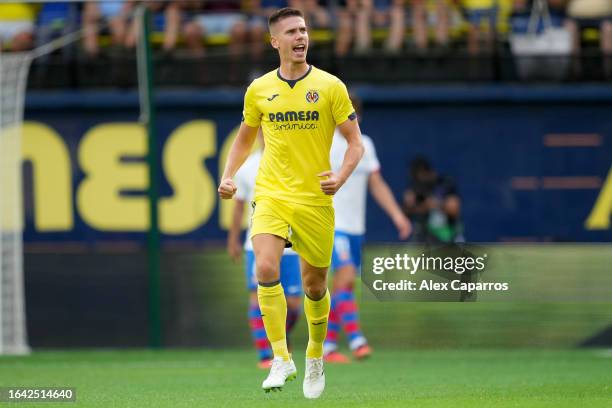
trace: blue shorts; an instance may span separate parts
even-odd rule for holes
[[[334,237],[334,244],[332,256],[332,269],[335,270],[347,265],[352,265],[356,268],[358,272],[360,271],[362,251],[362,247],[364,239],[364,235],[354,235],[345,233],[340,231],[336,231]]]
[[[280,280],[286,296],[300,296],[302,293],[302,288],[300,266],[300,257],[296,254],[290,254],[288,255],[283,255],[281,259],[280,270],[281,275]],[[247,286],[248,290],[253,291],[257,289],[258,282],[255,271],[256,268],[254,252],[250,250],[246,252],[246,257],[245,255]]]

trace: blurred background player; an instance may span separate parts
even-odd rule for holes
[[[253,152],[237,173],[234,180],[238,188],[236,194],[231,226],[228,235],[228,253],[235,261],[239,261],[243,250],[240,240],[241,223],[243,218],[245,203],[252,203],[254,196],[255,182],[262,154],[264,139],[260,128],[257,139],[262,147]],[[258,367],[269,370],[273,357],[272,350],[266,335],[257,296],[257,280],[255,270],[255,258],[252,243],[249,238],[250,227],[247,231],[244,245],[245,257],[245,266],[247,285],[249,292],[249,325],[254,343],[259,355]],[[302,290],[301,282],[299,257],[291,248],[286,248],[282,257],[280,266],[281,280],[287,302],[287,321],[286,325],[287,337],[296,324],[300,311]]]
[[[464,242],[463,225],[461,221],[461,201],[455,183],[451,178],[439,175],[430,163],[428,159],[422,156],[418,156],[410,162],[409,178],[411,187],[404,192],[403,211],[413,220],[415,227],[413,237],[414,242],[435,243]]]
[[[366,214],[366,192],[368,188],[381,208],[388,214],[398,231],[400,239],[407,239],[411,230],[411,223],[402,212],[389,187],[380,172],[380,165],[373,142],[368,136],[362,134],[365,154],[353,173],[334,197],[335,221],[334,247],[332,257],[333,276],[331,306],[327,335],[324,345],[325,360],[329,362],[344,363],[351,362],[346,356],[337,351],[338,332],[343,328],[349,342],[349,346],[355,358],[360,359],[368,357],[371,353],[371,349],[360,328],[357,305],[354,294],[354,284],[361,265],[361,253],[364,242]],[[346,140],[336,131],[333,140],[330,156],[333,171],[340,169],[347,146]],[[354,95],[350,95],[351,100],[360,121],[362,107],[360,100]]]

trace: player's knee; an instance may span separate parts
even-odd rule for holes
[[[279,265],[272,261],[267,259],[256,259],[256,272],[258,281],[267,283],[279,280]]]
[[[327,289],[325,282],[317,283],[312,282],[307,285],[305,283],[304,288],[305,293],[311,300],[318,300],[324,297]]]

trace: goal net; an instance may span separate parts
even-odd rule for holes
[[[23,261],[23,236],[24,224],[22,158],[22,129],[26,86],[31,63],[37,58],[48,55],[69,45],[83,40],[86,32],[92,32],[92,28],[69,26],[69,30],[63,31],[61,36],[53,40],[49,38],[29,52],[20,52],[0,51],[0,354],[27,354],[29,350],[26,326],[26,300]],[[149,35],[145,40],[142,24],[148,17],[145,2],[131,12],[131,16],[137,23],[135,30],[138,34],[137,42],[139,50],[148,44]],[[138,90],[142,91],[140,76],[149,75],[150,65],[143,60],[142,52],[138,52],[135,57],[142,75],[139,75]],[[96,24],[96,32],[108,31],[109,23],[107,19]],[[148,103],[149,95],[141,92],[141,103]],[[66,3],[77,4],[81,0],[72,0]],[[29,0],[30,3],[40,3],[40,0]]]
[[[23,113],[25,89],[31,57],[30,53],[9,53],[0,51],[0,308],[0,354],[24,354],[29,352],[26,329],[23,265],[22,238],[23,221],[22,216],[21,129]]]

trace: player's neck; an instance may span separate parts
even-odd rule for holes
[[[308,71],[310,67],[306,62],[298,63],[286,62],[281,64],[279,69],[280,75],[283,79],[290,80],[295,80],[300,78],[304,76]]]

